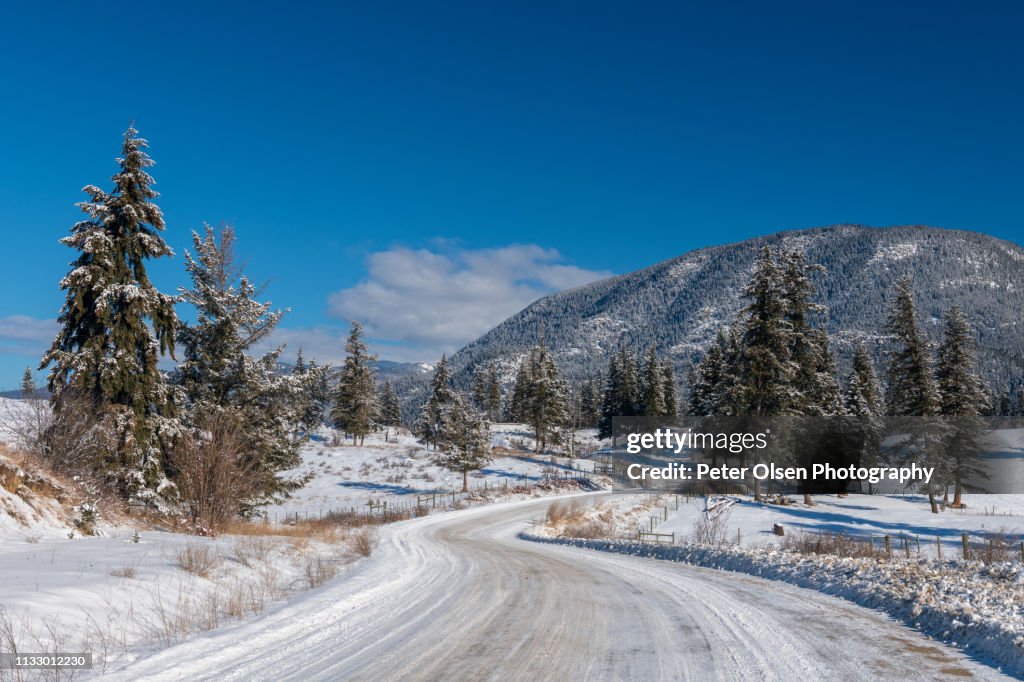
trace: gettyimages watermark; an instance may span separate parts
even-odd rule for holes
[[[745,417],[689,417],[674,421],[646,418],[614,418],[613,423],[613,446],[605,452],[599,466],[618,489],[693,490],[748,492],[755,487],[781,492],[828,493],[871,492],[890,493],[940,491],[955,485],[970,493],[1024,493],[1024,418],[979,418],[911,417],[878,418],[790,416],[771,418]]]

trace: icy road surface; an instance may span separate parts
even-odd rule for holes
[[[994,671],[877,613],[819,593],[752,577],[660,561],[519,540],[516,533],[543,515],[551,499],[485,507],[402,522],[386,528],[372,558],[335,581],[253,621],[211,632],[134,662],[103,679],[146,680],[582,680],[923,679],[957,678],[1006,679]]]

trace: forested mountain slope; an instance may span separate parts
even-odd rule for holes
[[[1020,334],[1024,307],[1024,248],[980,233],[913,226],[877,228],[842,226],[783,232],[738,243],[695,250],[638,271],[543,297],[454,354],[451,365],[455,379],[466,384],[474,366],[496,359],[504,377],[511,380],[518,360],[543,335],[564,373],[572,379],[603,373],[611,350],[622,344],[641,350],[652,344],[674,360],[680,382],[721,325],[729,323],[742,304],[741,292],[750,275],[757,252],[762,246],[806,252],[808,262],[822,264],[828,271],[816,277],[821,302],[829,309],[822,319],[844,368],[856,340],[864,340],[880,362],[885,349],[885,315],[896,280],[909,273],[924,326],[933,340],[939,339],[941,312],[956,303],[963,307],[977,332],[980,367],[986,380],[995,386],[1019,380],[1024,366],[1024,340]]]

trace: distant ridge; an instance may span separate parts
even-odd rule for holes
[[[863,340],[881,362],[886,341],[882,330],[894,283],[905,274],[911,275],[920,315],[931,339],[939,340],[941,312],[956,303],[963,307],[978,334],[981,371],[996,390],[1004,381],[1018,382],[1024,372],[1024,250],[1016,244],[979,233],[919,226],[872,228],[852,224],[795,231],[786,231],[733,244],[698,249],[647,268],[541,298],[454,354],[450,362],[457,381],[465,385],[474,365],[497,361],[505,378],[510,380],[520,357],[538,340],[540,328],[564,372],[574,379],[603,373],[609,352],[621,344],[642,350],[652,343],[674,360],[680,382],[721,325],[730,323],[741,305],[740,293],[751,272],[755,256],[761,247],[804,250],[810,262],[825,265],[828,273],[818,278],[821,300],[830,310],[824,320],[842,367],[846,366],[856,340]],[[411,399],[420,381],[411,379],[406,391]]]

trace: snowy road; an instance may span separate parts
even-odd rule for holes
[[[999,674],[872,611],[818,593],[760,579],[672,563],[523,541],[514,536],[532,520],[542,517],[550,500],[494,506],[418,519],[389,527],[373,557],[329,586],[300,597],[281,608],[249,622],[212,632],[138,661],[107,677],[114,679],[263,680],[410,680],[749,679],[1003,679]]]

